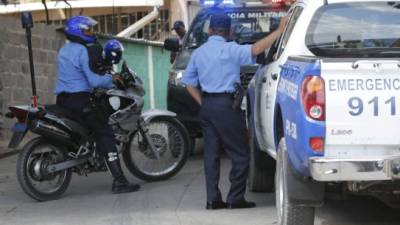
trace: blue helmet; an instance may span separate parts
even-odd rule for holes
[[[113,39],[106,42],[104,48],[104,54],[105,60],[113,64],[118,64],[120,61],[122,57],[122,54],[124,50],[124,48],[121,42],[120,42],[117,40]]]
[[[77,39],[82,41],[86,43],[91,43],[95,42],[96,38],[95,35],[85,35],[84,30],[89,30],[97,24],[97,21],[89,17],[83,16],[74,16],[67,20],[65,30],[66,35],[71,39],[75,40]]]

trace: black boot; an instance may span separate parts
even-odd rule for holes
[[[113,181],[112,188],[112,192],[115,194],[123,193],[132,192],[138,191],[140,189],[140,185],[136,184],[130,184],[125,177],[121,168],[117,153],[111,152],[112,153],[108,153],[108,156],[106,160],[107,165],[114,179]]]

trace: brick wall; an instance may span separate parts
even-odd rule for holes
[[[19,104],[29,104],[32,95],[30,74],[26,36],[25,31],[21,26],[21,22],[17,19],[7,18],[0,18],[0,141],[9,139],[10,135],[9,128],[14,121],[3,117],[7,110],[8,106]],[[32,30],[32,37],[33,53],[35,69],[37,92],[41,104],[55,103],[55,98],[52,92],[54,87],[55,81],[57,52],[64,42],[64,36],[60,33],[56,31],[54,26],[47,26],[43,24],[36,24]],[[0,149],[0,154],[4,150]]]

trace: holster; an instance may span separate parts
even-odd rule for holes
[[[245,90],[243,86],[239,83],[235,83],[234,85],[236,92],[235,90],[234,96],[234,100],[232,106],[233,109],[236,110],[240,110],[243,99],[245,95]]]

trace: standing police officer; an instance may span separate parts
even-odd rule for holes
[[[88,45],[92,45],[96,42],[96,38],[93,33],[93,27],[98,23],[89,17],[81,16],[77,16],[69,19],[66,24],[65,33],[70,42],[64,45],[59,52],[58,57],[57,80],[55,90],[57,97],[57,105],[65,108],[73,112],[77,116],[84,119],[87,125],[94,132],[98,151],[106,160],[107,165],[114,179],[112,186],[112,193],[121,193],[137,191],[140,187],[138,184],[130,184],[125,177],[122,171],[119,160],[112,128],[108,125],[107,121],[98,120],[94,112],[87,113],[85,110],[90,104],[90,94],[94,88],[112,88],[113,82],[117,83],[121,83],[120,76],[108,74],[103,75],[93,72],[95,65],[91,68],[91,61],[96,63],[96,60],[90,60],[90,53],[93,49],[88,50]],[[100,48],[96,47],[95,50]]]
[[[186,31],[185,24],[181,20],[175,21],[172,29],[173,31],[174,29],[179,38],[179,43],[181,44],[185,35],[186,35]],[[171,52],[170,57],[170,63],[173,64],[177,56],[178,52]]]
[[[252,45],[239,45],[234,42],[227,42],[230,33],[231,23],[231,18],[222,12],[211,15],[208,41],[196,50],[192,55],[188,66],[183,76],[183,82],[192,96],[201,106],[200,116],[202,125],[204,140],[204,160],[207,194],[207,209],[236,208],[250,208],[255,207],[255,203],[246,201],[244,195],[245,195],[249,164],[249,148],[247,138],[247,131],[244,119],[240,111],[232,108],[235,83],[240,83],[240,65],[255,64],[255,57],[269,48],[282,33],[287,22],[286,16],[282,19],[277,30],[271,33],[268,37],[264,38]],[[219,149],[221,144],[232,160],[232,166],[229,177],[231,184],[226,203],[223,201],[219,187],[220,163]]]

